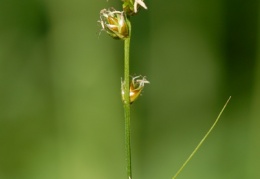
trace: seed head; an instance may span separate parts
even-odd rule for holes
[[[145,0],[121,0],[125,3],[123,3],[123,8],[126,14],[131,16],[137,13],[139,8],[140,7],[144,7],[142,8],[147,9],[147,7],[143,1]]]
[[[100,19],[98,22],[101,24],[102,30],[106,31],[110,36],[116,39],[124,39],[128,37],[129,35],[129,28],[126,19],[125,13],[120,11],[116,11],[115,9],[111,8],[109,9],[104,9],[100,11]]]
[[[132,77],[132,79],[130,83],[130,95],[129,93],[130,99],[130,103],[133,103],[140,95],[143,89],[145,84],[148,83],[146,84],[151,83],[146,79],[145,75],[144,77],[140,75],[141,76],[138,76]],[[125,85],[124,81],[122,82],[121,83],[121,90],[122,100],[125,101],[124,94],[125,94],[124,89],[125,89]]]

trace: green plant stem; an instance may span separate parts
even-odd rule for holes
[[[131,154],[130,135],[131,131],[130,124],[130,94],[129,79],[130,81],[129,70],[130,72],[129,65],[130,45],[130,41],[131,25],[129,21],[127,19],[127,21],[129,28],[129,36],[128,38],[124,40],[124,89],[124,104],[125,122],[125,143],[126,159],[127,179],[132,179],[131,159]]]
[[[187,164],[198,150],[201,146],[205,140],[211,132],[219,120],[219,119],[221,116],[227,105],[231,98],[231,96],[230,96],[220,112],[214,123],[213,123],[211,127],[199,143],[187,159],[176,173],[172,179],[176,179],[176,178]]]

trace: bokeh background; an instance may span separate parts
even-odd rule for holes
[[[258,0],[241,1],[237,0],[173,0],[155,1],[147,0],[148,11],[143,10],[136,16],[132,18],[133,31],[131,45],[131,75],[145,75],[151,83],[145,87],[143,95],[132,106],[132,143],[133,175],[134,179],[166,179],[172,177],[212,124],[228,97],[233,97],[217,126],[213,132],[178,178],[183,179],[197,178],[224,179],[253,179],[260,178],[260,51],[260,4]],[[120,9],[121,0],[76,0],[72,1],[52,0],[0,0],[0,179],[119,179],[126,178],[125,166],[123,109],[120,94],[120,80],[123,75],[123,41],[114,40],[101,31],[97,22],[100,10],[111,6]]]

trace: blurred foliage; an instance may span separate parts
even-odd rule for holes
[[[151,84],[144,89],[143,96],[132,105],[132,132],[133,176],[137,179],[158,179],[171,178],[211,125],[230,94],[232,99],[219,123],[206,142],[178,178],[242,179],[247,178],[260,178],[260,173],[258,168],[260,145],[260,109],[260,5],[258,0],[241,1],[201,0],[147,1],[148,10],[144,11],[132,18],[133,34],[131,45],[131,74],[145,75]],[[115,5],[115,2],[80,0],[71,1],[29,0],[0,0],[0,179],[120,179],[125,178],[124,130],[123,111],[120,94],[120,79],[123,75],[123,42],[114,40],[103,33],[99,36],[100,27],[97,22],[100,10]]]

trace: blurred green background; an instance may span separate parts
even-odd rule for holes
[[[142,10],[139,15],[132,18],[133,31],[131,45],[131,74],[144,74],[151,83],[145,87],[143,95],[132,106],[132,139],[133,179],[166,179],[172,177],[212,124],[230,94],[232,99],[216,128],[192,160],[178,178],[183,179],[253,179],[260,178],[260,108],[260,0],[239,1],[231,0],[177,0],[147,1],[148,10]],[[121,5],[121,0],[76,0],[72,1],[52,0],[0,0],[0,179],[119,179],[126,178],[125,166],[123,109],[120,94],[120,80],[123,75],[123,42],[114,40],[103,33],[99,36],[100,28],[97,22],[100,10],[112,6],[119,9]]]

